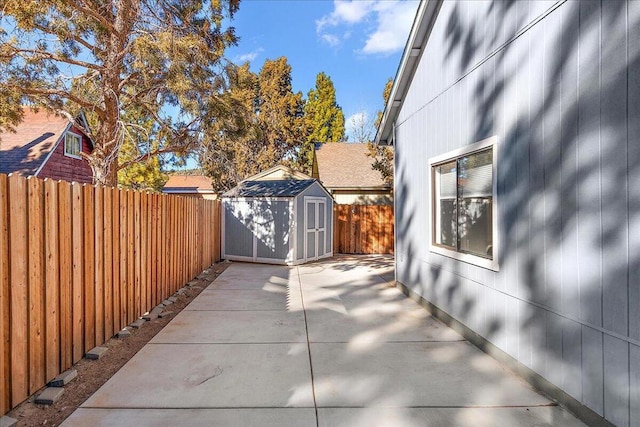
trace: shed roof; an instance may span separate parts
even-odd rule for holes
[[[25,108],[22,122],[15,127],[15,132],[0,132],[0,173],[21,173],[27,175],[32,175],[36,173],[65,131],[70,126],[70,122],[67,118],[53,114],[44,110],[36,112],[29,108]]]
[[[367,156],[368,146],[364,143],[327,143],[323,144],[318,144],[315,148],[315,153],[318,169],[319,178],[325,187],[333,189],[338,188],[357,188],[388,187],[381,177],[380,173],[372,168],[373,159]]]
[[[209,177],[202,175],[172,175],[164,186],[162,191],[166,193],[213,193],[212,181]]]
[[[318,181],[314,179],[300,180],[289,179],[289,180],[248,181],[243,181],[234,188],[223,194],[223,197],[294,197],[301,193],[307,188]]]

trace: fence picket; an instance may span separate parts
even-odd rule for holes
[[[72,299],[71,305],[72,309],[72,351],[74,363],[81,359],[84,353],[84,308],[83,287],[84,283],[83,270],[84,261],[83,252],[83,240],[84,234],[83,225],[83,192],[80,184],[74,182],[71,187],[72,199],[72,283],[71,291]]]
[[[43,188],[42,181],[30,176],[27,181],[28,191],[28,228],[29,232],[28,239],[29,256],[28,260],[29,278],[28,302],[29,324],[29,394],[35,392],[45,380],[44,341],[44,313],[43,276],[44,272],[43,245],[44,228],[43,213]]]
[[[0,414],[7,412],[11,407],[11,403],[9,397],[10,384],[9,382],[10,374],[9,333],[9,311],[10,307],[9,282],[9,259],[8,250],[4,250],[0,252]],[[8,202],[8,184],[6,175],[0,175],[0,247],[9,248]]]
[[[28,250],[27,225],[27,215],[28,210],[26,180],[12,174],[9,178],[9,242],[11,246],[10,261],[10,309],[11,327],[10,331],[12,404],[16,404],[28,396],[28,307],[27,303],[28,293],[27,254]]]

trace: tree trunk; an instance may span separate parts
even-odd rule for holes
[[[117,166],[116,162],[112,162],[112,164],[107,164],[107,159],[94,159],[90,164],[93,175],[93,183],[96,184],[112,187],[117,187]]]

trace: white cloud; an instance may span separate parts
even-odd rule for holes
[[[335,31],[330,33],[329,29],[344,26],[351,27],[360,26],[360,30],[366,38],[364,45],[358,52],[364,54],[388,54],[403,49],[405,42],[413,21],[418,2],[414,0],[334,0],[334,10],[316,21],[316,30],[319,38],[332,47],[337,46],[352,35],[355,29],[351,28],[343,32],[343,37],[336,36]]]
[[[415,16],[417,4],[414,2],[404,1],[406,2],[381,2],[376,5],[377,19],[377,28],[369,36],[361,53],[368,54],[388,54],[400,50],[404,47]]]
[[[346,120],[345,124],[346,132],[349,141],[354,142],[361,142],[370,141],[375,134],[375,129],[369,114],[365,109],[364,111],[357,112],[349,116]]]
[[[334,9],[331,14],[323,16],[323,17],[316,21],[316,31],[321,34],[325,27],[334,27],[343,23],[354,24],[361,22],[371,11],[376,1],[366,0],[353,1],[347,0],[334,0]]]
[[[237,63],[243,63],[248,61],[251,62],[255,60],[259,54],[263,52],[264,50],[263,48],[259,48],[254,51],[234,57],[234,62]]]
[[[340,44],[340,39],[338,36],[331,34],[321,34],[321,39],[332,47],[334,47]]]

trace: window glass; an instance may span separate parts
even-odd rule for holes
[[[433,172],[435,180],[434,197],[434,243],[464,253],[468,253],[493,260],[493,214],[492,210],[493,200],[493,150],[490,148],[485,150],[459,157],[433,167]]]
[[[79,136],[69,133],[65,134],[65,154],[73,156],[80,156],[81,148],[81,139]]]
[[[457,234],[456,219],[456,162],[455,161],[440,165],[435,168],[437,202],[436,200],[437,220],[436,228],[440,231],[436,234],[436,243],[446,246],[454,248],[456,247]]]

